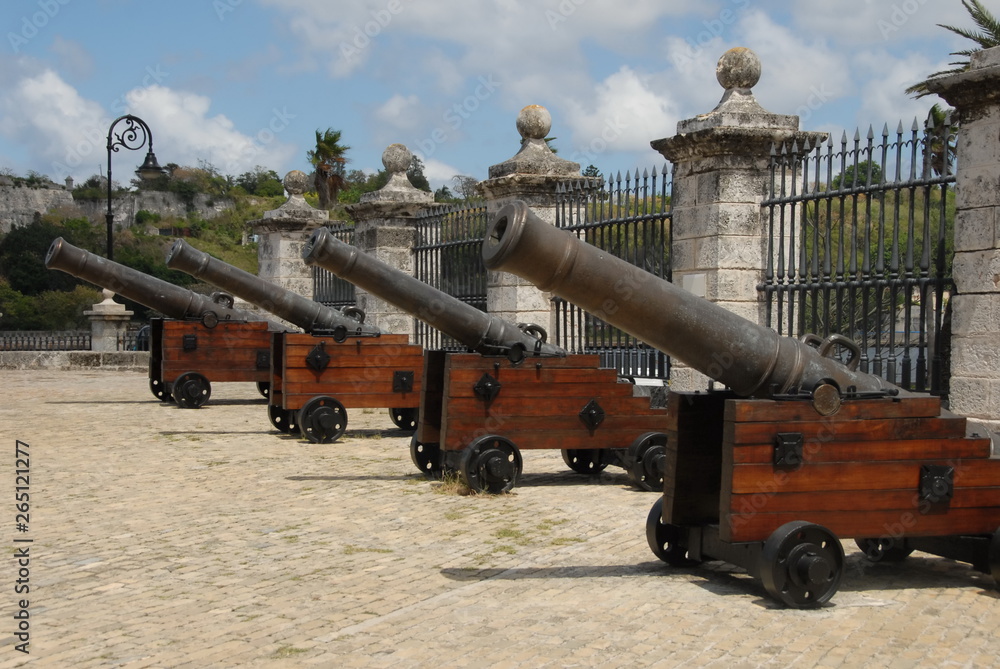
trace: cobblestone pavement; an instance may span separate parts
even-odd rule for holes
[[[973,667],[994,665],[1000,648],[1000,599],[991,579],[964,565],[918,553],[901,565],[871,564],[850,543],[845,581],[829,606],[813,611],[779,609],[742,570],[718,563],[673,570],[653,557],[644,538],[645,518],[657,495],[632,489],[621,470],[610,469],[594,480],[570,472],[554,451],[527,451],[523,483],[509,496],[465,496],[421,476],[408,457],[408,436],[393,426],[384,410],[351,411],[346,436],[336,444],[315,445],[275,432],[253,387],[220,383],[203,409],[185,410],[153,400],[145,376],[134,373],[1,371],[0,429],[10,468],[15,466],[15,438],[30,444],[30,531],[15,533],[14,503],[8,504],[8,556],[14,552],[13,538],[30,536],[30,594],[15,595],[16,559],[0,570],[6,581],[0,667],[415,667],[770,666]],[[30,655],[15,651],[16,611],[21,596],[30,600]],[[8,473],[6,499],[13,501],[14,476]]]

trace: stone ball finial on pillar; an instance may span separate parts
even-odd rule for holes
[[[517,130],[523,139],[538,139],[543,141],[548,134],[551,128],[551,116],[548,110],[544,107],[540,105],[527,105],[519,113],[516,123]]]
[[[516,174],[547,175],[563,176],[570,175],[579,175],[580,164],[557,157],[546,144],[545,139],[551,129],[551,115],[545,107],[532,104],[521,109],[516,122],[517,129],[522,138],[521,148],[515,156],[501,163],[489,167],[489,178],[494,179]]]
[[[301,195],[308,190],[309,184],[309,179],[308,175],[301,171],[297,170],[292,170],[285,175],[283,182],[286,191],[291,195]]]
[[[734,47],[723,54],[719,59],[716,70],[717,80],[725,90],[736,89],[749,90],[758,83],[761,75],[761,62],[753,51],[745,47]]]
[[[363,194],[360,201],[364,203],[373,202],[407,202],[428,203],[433,201],[433,194],[416,188],[411,184],[406,174],[413,160],[413,154],[406,146],[400,143],[395,143],[390,145],[383,151],[382,158],[383,165],[390,176],[386,184],[377,191]]]
[[[328,212],[316,209],[307,203],[303,195],[309,188],[311,184],[310,177],[302,171],[292,170],[286,174],[283,180],[283,185],[288,194],[288,200],[277,209],[264,212],[264,219],[277,218],[287,218],[328,219]]]

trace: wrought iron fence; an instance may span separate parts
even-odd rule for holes
[[[74,331],[12,331],[0,332],[0,351],[65,351],[91,350],[91,332],[86,330],[76,330]]]
[[[320,267],[313,265],[312,269],[313,289],[313,300],[328,307],[337,308],[352,306],[356,303],[355,285]],[[327,227],[334,237],[347,244],[354,245],[355,230],[353,225],[342,223]]]
[[[148,351],[150,346],[150,327],[148,324],[137,327],[129,327],[126,331],[119,333],[116,337],[116,351]]]
[[[845,132],[838,145],[831,139],[811,145],[785,145],[772,150],[770,194],[762,204],[762,216],[768,228],[768,254],[764,280],[758,287],[765,299],[767,324],[786,335],[841,333],[855,340],[860,348],[860,369],[883,377],[903,387],[947,396],[948,335],[947,302],[954,285],[950,274],[953,254],[955,129],[949,118],[931,113],[923,127],[915,120],[908,133],[900,123],[894,134],[886,126],[879,137],[870,129],[865,140],[858,131],[850,142]]]
[[[481,246],[488,220],[486,205],[451,205],[436,207],[428,210],[416,219],[417,240],[414,249],[414,274],[416,278],[456,298],[486,312],[487,271],[482,261]],[[415,324],[416,342],[428,349],[466,350],[465,346],[416,319]]]
[[[606,182],[599,180],[582,180],[569,186],[560,186],[557,192],[556,226],[576,233],[577,237],[666,280],[671,278],[670,251],[671,238],[670,181],[668,169],[665,164],[660,172],[645,170],[642,175],[626,173],[624,180],[620,174]],[[623,376],[662,379],[669,379],[669,360],[668,356],[556,296],[556,323],[555,342],[572,353],[598,353],[604,365],[617,368]]]

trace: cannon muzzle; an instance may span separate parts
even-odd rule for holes
[[[267,321],[271,330],[279,331],[287,329],[282,325],[260,316],[232,308],[232,299],[229,295],[205,296],[138,271],[74,246],[60,237],[53,241],[46,254],[45,263],[47,268],[60,270],[148,307],[174,319],[202,319],[207,325],[223,320],[246,321]]]
[[[313,233],[303,250],[303,258],[307,264],[320,266],[404,311],[457,340],[471,350],[484,354],[506,354],[517,360],[523,354],[565,356],[565,351],[561,348],[545,342],[544,331],[536,326],[519,327],[502,319],[492,316],[445,293],[337,239],[323,227]]]
[[[373,326],[365,326],[363,313],[359,312],[359,318],[350,317],[339,310],[333,309],[273,284],[254,275],[214,258],[208,254],[194,248],[179,238],[172,246],[166,258],[166,266],[177,269],[214,285],[238,297],[296,325],[308,333],[329,331],[345,333],[349,336],[379,334],[379,330]]]
[[[852,369],[857,363],[857,347],[849,340],[837,334],[822,343],[815,335],[801,341],[780,335],[617,258],[539,219],[523,202],[514,202],[500,209],[489,224],[482,249],[484,262],[489,269],[511,272],[575,304],[591,314],[683,362],[745,397],[764,397],[796,392],[812,392],[815,402],[821,398],[830,412],[837,410],[841,395],[873,393],[895,394],[899,389],[879,377]],[[853,357],[847,364],[826,356],[841,345],[852,348]]]

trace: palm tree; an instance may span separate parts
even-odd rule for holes
[[[936,103],[930,108],[925,128],[927,145],[925,156],[928,168],[934,176],[940,176],[951,173],[956,157],[956,124],[951,118],[951,110],[946,110]]]
[[[926,79],[906,89],[906,93],[917,98],[932,94],[927,85],[928,80],[945,75],[963,72],[969,70],[970,64],[968,58],[975,52],[1000,45],[1000,23],[989,10],[985,8],[979,0],[962,0],[963,5],[981,32],[953,26],[937,24],[941,27],[977,43],[979,48],[963,50],[950,54],[956,56],[965,56],[966,60],[958,61],[951,63],[955,68],[933,73]]]
[[[337,200],[338,194],[344,185],[344,167],[347,161],[342,155],[351,148],[340,144],[342,135],[341,131],[329,128],[321,133],[317,128],[316,135],[316,149],[307,151],[307,157],[310,163],[315,167],[314,182],[319,198],[319,209],[330,209]]]

